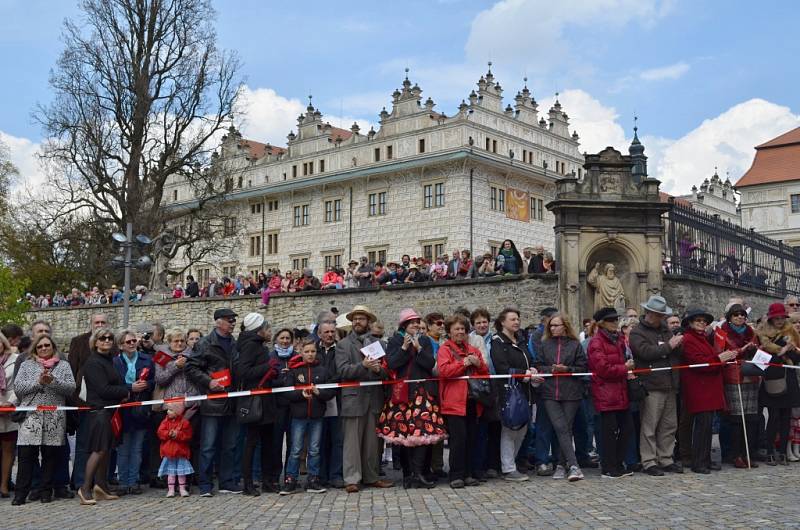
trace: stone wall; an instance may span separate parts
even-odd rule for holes
[[[681,315],[689,306],[702,306],[716,316],[720,316],[724,311],[729,299],[736,296],[742,297],[753,309],[751,314],[754,319],[766,313],[769,304],[783,300],[757,290],[726,286],[687,276],[665,276],[663,278],[663,295],[674,310]]]
[[[461,305],[471,310],[480,306],[487,307],[493,316],[507,306],[517,306],[522,313],[524,325],[533,322],[542,308],[556,305],[558,284],[556,275],[498,277],[430,284],[412,284],[379,288],[336,290],[273,295],[268,308],[261,308],[261,296],[252,296],[229,298],[203,298],[172,300],[131,305],[130,324],[160,320],[167,328],[175,326],[185,329],[193,326],[207,331],[212,325],[212,312],[219,307],[230,307],[242,317],[248,312],[259,311],[273,324],[273,330],[286,326],[294,327],[311,324],[319,312],[334,306],[344,313],[357,304],[366,304],[383,320],[388,332],[394,329],[400,310],[410,306],[422,314],[436,310],[448,314]],[[45,309],[29,312],[31,319],[42,318],[52,323],[56,339],[63,345],[69,338],[87,330],[90,314],[106,311],[113,326],[120,327],[122,319],[122,305],[116,305]]]

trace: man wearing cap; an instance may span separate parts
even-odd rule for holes
[[[683,473],[682,463],[674,462],[675,435],[677,429],[676,394],[679,390],[677,372],[670,370],[663,370],[640,375],[641,380],[649,394],[640,402],[640,416],[641,420],[640,439],[641,462],[645,472],[652,476],[663,476],[665,472]],[[683,340],[683,334],[673,335],[666,323],[666,318],[672,315],[672,310],[662,296],[651,296],[646,303],[641,305],[645,312],[644,316],[640,318],[640,325],[634,327],[630,335],[630,344],[636,368],[667,368],[680,363],[680,346]]]
[[[340,415],[344,434],[343,455],[343,475],[347,493],[359,492],[359,481],[368,486],[383,488],[393,487],[392,481],[379,480],[377,455],[379,445],[375,429],[378,416],[382,410],[384,399],[384,391],[381,385],[343,388],[341,394],[341,407]],[[382,366],[381,359],[369,359],[360,350],[376,340],[370,333],[370,324],[378,319],[366,306],[358,305],[346,316],[352,323],[352,331],[343,339],[337,343],[335,353],[335,363],[339,381],[376,381],[388,379],[389,375]]]
[[[229,399],[202,400],[200,405],[201,423],[200,433],[194,433],[202,438],[199,460],[198,480],[202,497],[211,497],[213,488],[212,474],[217,438],[222,437],[221,455],[218,471],[219,493],[241,493],[242,490],[234,480],[235,453],[239,428],[230,406]],[[236,321],[237,314],[229,308],[221,308],[214,311],[215,328],[198,342],[195,349],[197,353],[188,359],[185,370],[186,376],[200,391],[208,394],[224,392],[230,384],[231,356],[236,344],[232,334]]]

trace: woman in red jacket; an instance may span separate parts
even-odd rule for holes
[[[602,478],[619,478],[633,473],[623,471],[623,460],[633,428],[633,422],[629,407],[627,380],[633,376],[627,372],[634,367],[633,359],[626,360],[623,341],[618,330],[619,316],[614,308],[606,307],[598,310],[593,317],[599,328],[589,343],[588,352],[589,368],[592,374],[591,390],[595,408],[600,414],[602,439],[601,452]]]
[[[696,473],[709,474],[712,467],[711,458],[712,424],[714,412],[726,409],[723,385],[723,368],[720,364],[736,358],[736,352],[727,350],[718,354],[705,330],[715,318],[704,309],[696,308],[687,311],[681,326],[686,330],[682,347],[685,363],[690,364],[713,363],[717,366],[700,367],[681,370],[681,387],[685,406],[692,417],[692,471]]]
[[[469,344],[467,334],[468,321],[463,315],[455,314],[445,320],[445,330],[450,338],[439,349],[437,355],[437,364],[441,380],[439,390],[440,394],[441,412],[444,417],[450,437],[449,442],[450,487],[455,488],[479,485],[478,480],[473,477],[472,463],[473,457],[472,453],[478,426],[478,419],[483,411],[482,405],[469,396],[467,380],[456,380],[448,379],[467,375],[478,374],[489,375],[488,368],[479,350]]]

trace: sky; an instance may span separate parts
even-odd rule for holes
[[[640,0],[511,0],[496,1],[440,0],[392,2],[282,2],[263,0],[215,0],[219,47],[237,51],[243,63],[244,111],[236,118],[245,137],[282,146],[312,94],[314,104],[334,126],[377,125],[380,108],[391,105],[391,92],[400,85],[408,67],[410,79],[438,104],[436,109],[452,116],[492,61],[492,71],[504,89],[507,103],[522,87],[525,79],[543,113],[552,105],[556,93],[570,119],[570,129],[579,132],[582,151],[596,152],[609,145],[625,151],[633,134],[634,115],[638,116],[639,134],[649,157],[649,174],[662,181],[662,190],[680,195],[717,171],[735,182],[751,165],[755,146],[800,125],[800,39],[796,39],[796,24],[800,17],[800,1]],[[24,184],[34,184],[42,178],[35,154],[43,140],[40,126],[31,118],[34,108],[53,99],[47,78],[63,47],[60,37],[64,18],[80,18],[78,2],[67,0],[0,0],[0,66],[5,82],[0,83],[0,138],[10,149]]]

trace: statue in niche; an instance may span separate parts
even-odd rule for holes
[[[594,300],[594,310],[596,311],[601,308],[606,307],[614,307],[620,313],[624,312],[626,306],[626,302],[624,289],[620,280],[616,275],[616,266],[612,263],[607,263],[604,268],[601,275],[601,263],[597,262],[594,267],[587,276],[587,282],[595,289]]]

